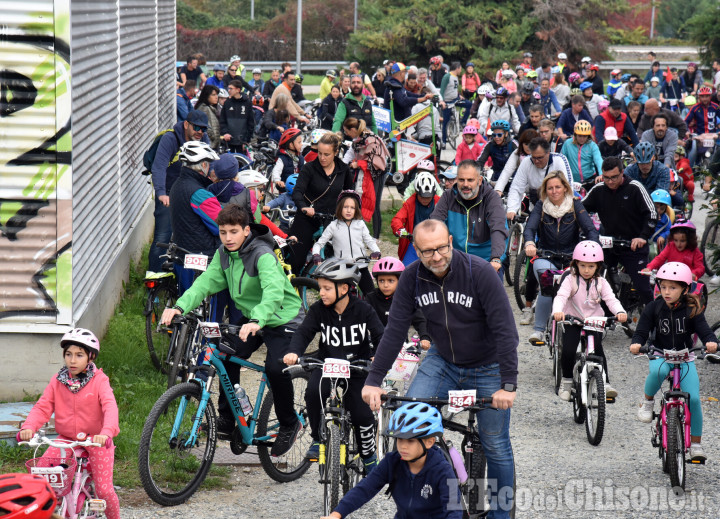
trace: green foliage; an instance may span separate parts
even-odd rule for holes
[[[610,42],[614,44],[639,45],[648,44],[649,38],[645,27],[637,27],[633,29],[627,29],[608,27],[607,30],[607,35]]]
[[[689,29],[687,23],[690,18],[696,13],[704,11],[712,5],[716,5],[715,0],[698,0],[690,4],[685,0],[663,0],[662,5],[656,8],[657,15],[656,24],[656,34],[663,37],[685,39],[689,39]]]
[[[217,27],[220,22],[212,15],[195,9],[181,0],[177,1],[176,19],[177,23],[185,27],[193,29],[209,29],[215,27]]]
[[[687,21],[688,33],[692,41],[700,47],[700,54],[702,62],[707,65],[710,65],[714,59],[720,58],[720,32],[717,31],[720,26],[720,7],[715,3],[706,4],[702,9],[695,11],[695,14]]]

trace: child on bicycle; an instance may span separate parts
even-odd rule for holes
[[[671,196],[665,189],[657,189],[651,193],[651,198],[655,206],[658,217],[655,229],[650,239],[656,242],[658,250],[662,250],[665,246],[670,232],[671,223],[670,216],[672,210],[671,206]]]
[[[384,331],[382,324],[370,305],[350,294],[350,287],[360,280],[359,268],[351,261],[332,257],[319,265],[312,275],[318,280],[320,301],[315,302],[309,309],[306,317],[293,336],[283,361],[288,365],[294,365],[317,334],[321,334],[318,351],[314,356],[319,359],[332,358],[352,360],[370,360],[373,356],[374,347],[378,344]],[[362,399],[361,393],[367,374],[352,371],[344,397],[345,406],[350,411],[358,445],[367,473],[373,470],[377,462],[375,440],[375,415]],[[310,378],[305,395],[313,442],[305,457],[314,461],[319,455],[319,431],[322,414],[322,403],[327,399],[330,389],[329,384],[322,383],[322,370],[314,370]]]
[[[360,195],[352,190],[346,190],[341,192],[338,198],[335,214],[336,218],[327,226],[321,236],[312,248],[313,260],[316,264],[322,263],[321,251],[329,241],[332,245],[334,257],[352,261],[356,258],[365,256],[365,247],[371,250],[371,259],[378,259],[382,256],[380,250],[375,240],[371,235],[362,217]],[[375,288],[367,266],[360,269],[360,277],[359,287],[364,295],[370,294]]]
[[[696,227],[691,221],[678,221],[670,228],[669,235],[669,241],[667,245],[646,267],[642,272],[649,272],[659,268],[669,262],[678,262],[683,263],[689,267],[692,273],[693,281],[700,279],[705,274],[704,258],[702,253],[699,249],[697,241]]]
[[[688,201],[692,203],[694,200],[694,196],[695,184],[693,171],[689,161],[686,157],[686,151],[683,145],[678,145],[675,151],[674,157],[677,173],[681,178],[684,186],[688,193]]]
[[[366,297],[366,301],[372,306],[384,327],[387,326],[388,317],[394,294],[397,288],[399,278],[405,268],[402,262],[395,258],[389,256],[380,259],[374,266],[372,272],[377,281],[377,290]],[[420,308],[418,308],[415,313],[412,321],[412,325],[417,332],[420,339],[420,345],[424,350],[428,350],[431,345],[431,339],[427,332],[426,320]]]
[[[296,210],[296,206],[291,196],[298,178],[299,174],[291,174],[285,182],[285,191],[262,207],[262,213],[268,213],[273,209],[278,208],[282,211]],[[287,233],[291,222],[290,218],[286,216],[286,213],[281,212],[279,220],[280,222],[280,229]]]
[[[630,353],[637,355],[641,347],[654,331],[654,346],[661,349],[676,350],[693,347],[693,334],[697,335],[711,354],[717,351],[717,339],[707,323],[697,296],[689,292],[693,274],[685,263],[671,262],[664,264],[657,274],[656,281],[660,287],[661,296],[645,306],[632,339]],[[688,402],[691,414],[691,438],[690,457],[694,460],[703,462],[706,458],[701,442],[703,420],[699,392],[699,379],[694,361],[682,364],[681,389],[691,395]],[[650,423],[654,416],[654,395],[660,389],[672,366],[660,358],[649,361],[649,373],[645,381],[644,396],[638,412],[638,418],[641,422]]]
[[[478,160],[485,146],[476,142],[476,138],[478,134],[478,129],[468,124],[463,130],[462,134],[463,140],[457,147],[455,162],[455,164],[459,164],[464,160]]]
[[[64,334],[60,342],[62,348],[65,365],[51,381],[21,427],[19,436],[22,441],[29,441],[37,431],[55,415],[55,427],[60,439],[76,440],[78,433],[85,433],[103,447],[86,447],[94,480],[97,497],[106,501],[106,514],[108,519],[119,519],[120,513],[118,497],[113,486],[114,445],[105,444],[119,433],[118,409],[108,377],[93,362],[99,353],[100,343],[91,330],[76,328]],[[60,450],[50,446],[42,457],[60,457]]]
[[[436,408],[420,402],[414,402],[402,406],[394,412],[383,435],[396,439],[396,450],[387,454],[369,476],[361,481],[344,496],[334,511],[324,519],[342,519],[370,501],[386,484],[390,485],[386,493],[391,494],[399,512],[395,517],[418,517],[458,519],[464,516],[460,506],[450,511],[450,503],[460,503],[459,486],[448,485],[457,478],[452,467],[445,456],[435,444],[437,439],[442,436],[444,430],[440,413]],[[451,495],[451,488],[455,488],[455,495]]]
[[[437,184],[433,176],[428,173],[421,173],[416,176],[414,183],[415,191],[403,204],[391,221],[391,228],[394,234],[399,237],[398,248],[398,256],[405,266],[419,259],[412,243],[412,233],[415,226],[421,222],[428,219],[432,213],[442,194],[438,194],[436,188]]]
[[[621,323],[627,321],[627,314],[613,292],[611,286],[601,275],[604,258],[602,247],[598,243],[591,241],[581,241],[574,249],[569,273],[562,282],[553,301],[552,311],[556,321],[564,321],[566,313],[582,319],[606,315],[600,303],[604,302]],[[563,400],[570,402],[575,355],[581,336],[581,327],[576,325],[565,326],[562,340],[563,346],[561,357],[562,371],[562,380],[558,396]],[[587,332],[595,335],[595,354],[602,358],[606,381],[605,389],[607,398],[616,398],[617,392],[610,384],[607,363],[602,344],[602,332]]]

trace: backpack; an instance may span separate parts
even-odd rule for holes
[[[140,173],[143,175],[150,175],[160,141],[164,134],[171,132],[175,135],[178,146],[178,151],[168,164],[170,165],[178,161],[179,154],[180,142],[172,128],[160,132],[155,136],[151,145],[147,151],[143,155],[143,166],[145,169]]]

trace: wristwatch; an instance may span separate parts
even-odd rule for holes
[[[502,389],[505,391],[510,392],[515,392],[517,388],[517,385],[512,383],[506,383],[502,385]]]
[[[491,262],[498,263],[502,263],[500,259],[501,258],[493,258],[492,257]]]

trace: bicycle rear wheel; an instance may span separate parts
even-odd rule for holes
[[[167,385],[168,389],[176,385],[178,381],[178,377],[184,353],[187,347],[188,336],[190,335],[190,326],[187,322],[182,324],[173,326],[173,330],[172,338],[168,354],[167,373]]]
[[[700,250],[703,255],[707,275],[712,276],[716,273],[713,267],[714,262],[712,257],[718,245],[720,245],[720,227],[717,221],[711,220],[707,225],[703,233],[700,245]]]
[[[286,482],[293,481],[301,477],[309,468],[310,462],[305,459],[305,454],[312,442],[309,429],[309,421],[304,397],[309,377],[308,373],[301,369],[291,371],[294,394],[293,393],[295,411],[301,421],[303,428],[290,450],[282,456],[274,457],[270,455],[271,444],[263,445],[258,445],[258,455],[262,466],[269,477],[278,482]],[[268,389],[259,414],[256,432],[257,437],[277,434],[279,426],[274,410],[274,399],[272,390]]]
[[[151,360],[156,369],[162,373],[166,373],[166,367],[164,363],[166,359],[172,337],[172,329],[160,323],[160,319],[163,312],[166,308],[170,308],[174,305],[177,298],[177,290],[170,285],[161,285],[149,290],[145,311],[146,317],[146,338]]]
[[[591,445],[596,446],[600,444],[603,436],[605,420],[606,402],[603,375],[598,369],[594,369],[589,375],[587,385],[587,398],[585,426],[588,440]]]
[[[685,443],[684,426],[680,411],[678,407],[670,407],[667,412],[667,465],[672,487],[676,495],[680,495],[684,492],[685,486]]]
[[[513,286],[516,302],[521,310],[526,309],[526,292],[527,276],[532,274],[527,272],[531,269],[529,261],[524,251],[525,250],[520,250],[517,257],[514,269],[513,282]]]
[[[519,251],[521,250],[523,242],[522,235],[522,226],[518,222],[512,225],[509,233],[509,237],[506,249],[506,254],[508,258],[507,267],[505,271],[505,278],[509,286],[513,286],[513,281],[512,277],[514,273],[518,257]]]
[[[324,484],[324,500],[323,507],[325,516],[329,515],[335,508],[339,501],[340,481],[341,477],[340,454],[340,434],[339,427],[333,423],[328,424],[328,435],[327,442],[325,446],[325,461],[324,468],[321,474],[321,479]]]
[[[458,116],[456,112],[456,108],[453,108],[453,112],[447,126],[447,135],[448,143],[453,150],[456,150],[457,146],[457,142],[460,132],[458,120]]]
[[[174,506],[185,502],[191,497],[202,483],[211,467],[216,447],[216,415],[212,401],[208,400],[202,412],[200,412],[202,389],[197,383],[192,382],[176,385],[167,390],[154,405],[143,427],[138,454],[138,465],[140,477],[143,487],[150,498],[157,503],[164,506]],[[188,444],[191,431],[197,421],[199,422],[195,443]]]
[[[477,514],[485,513],[487,502],[487,490],[486,486],[487,476],[487,461],[479,437],[475,434],[472,439],[472,452],[469,457],[470,459],[470,470],[468,471],[469,483],[466,487],[467,512],[472,518]],[[467,446],[465,441],[462,446],[465,453],[465,459],[468,460]]]
[[[562,366],[561,362],[562,346],[562,330],[561,326],[555,326],[555,335],[554,340],[552,343],[552,361],[553,365],[552,369],[554,381],[554,386],[555,394],[559,394],[559,388],[562,381]],[[551,315],[549,319],[553,319]]]

